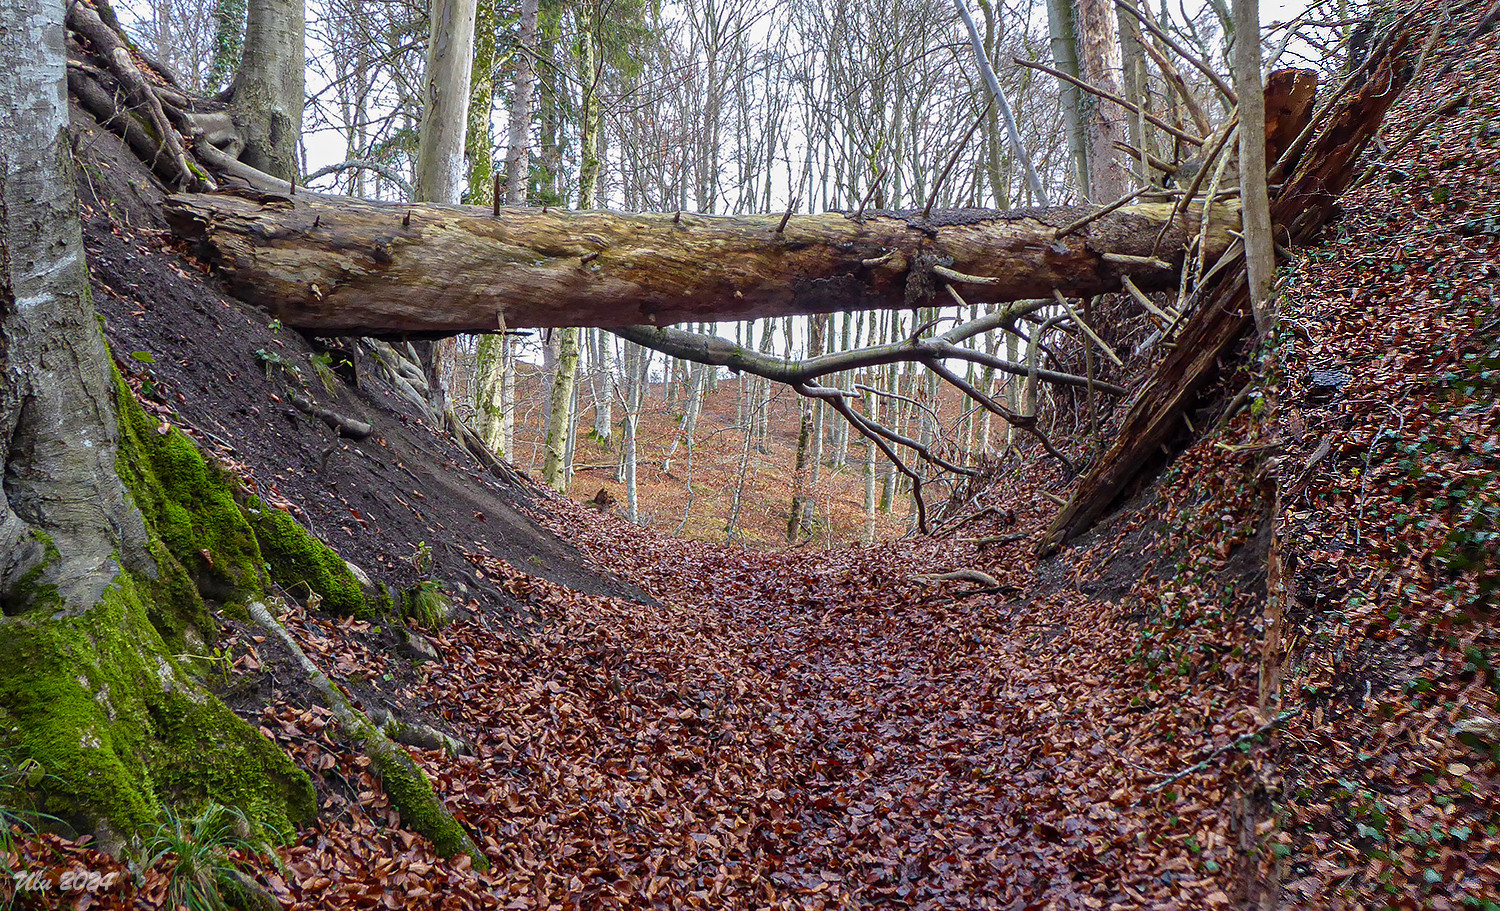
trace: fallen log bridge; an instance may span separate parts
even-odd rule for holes
[[[1081,206],[1002,211],[985,210],[758,216],[657,215],[551,209],[382,204],[314,194],[234,190],[169,196],[164,210],[171,225],[225,276],[237,296],[268,309],[288,326],[330,335],[399,332],[432,336],[525,327],[662,325],[690,321],[720,321],[863,309],[926,306],[944,281],[973,301],[990,303],[1051,296],[1053,289],[1073,298],[1118,290],[1125,276],[1145,290],[1175,287],[1185,245],[1200,234],[1202,204],[1175,213],[1172,200],[1142,202],[1105,212]],[[1238,201],[1231,199],[1211,207],[1204,254],[1211,261],[1228,248],[1239,225]]]

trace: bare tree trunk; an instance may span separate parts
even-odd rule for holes
[[[478,419],[480,438],[490,450],[503,457],[510,455],[505,433],[505,418],[509,410],[503,394],[505,370],[505,336],[500,334],[486,334],[479,339],[476,372],[476,411]]]
[[[1077,185],[1082,199],[1092,199],[1089,180],[1088,153],[1089,147],[1084,127],[1084,114],[1082,92],[1075,86],[1060,80],[1059,91],[1070,163],[1070,173]],[[1050,46],[1054,63],[1058,70],[1076,78],[1082,78],[1078,57],[1078,34],[1072,0],[1047,0]]]
[[[518,47],[515,55],[516,73],[508,120],[506,163],[506,204],[513,206],[526,204],[529,181],[529,133],[532,98],[536,79],[533,58],[536,48],[539,0],[522,0],[520,14]]]
[[[1119,82],[1116,76],[1120,68],[1117,13],[1112,0],[1077,0],[1081,77],[1093,85],[1119,95]],[[1090,98],[1085,122],[1088,141],[1089,201],[1108,203],[1124,194],[1123,173],[1116,163],[1115,141],[1124,138],[1121,129],[1124,119],[1124,111],[1113,103],[1097,98]]]
[[[624,481],[626,485],[627,499],[626,518],[632,522],[639,522],[639,511],[637,477],[638,457],[638,422],[647,391],[643,388],[650,367],[646,349],[627,342],[626,368],[628,376],[622,451]]]
[[[468,123],[471,69],[474,59],[474,37],[477,0],[432,0],[425,86],[416,171],[416,187],[419,200],[452,204],[458,201],[463,175],[463,154]]]
[[[464,155],[467,163],[467,191],[463,198],[471,205],[485,206],[494,203],[494,148],[491,123],[494,106],[494,71],[497,53],[495,0],[476,0],[473,62],[471,73]]]
[[[615,387],[611,337],[598,328],[591,330],[591,344],[593,352],[593,369],[597,378],[594,399],[595,408],[594,435],[607,448],[611,443],[613,435],[613,410]]]
[[[254,168],[285,180],[294,180],[298,173],[297,148],[301,133],[304,98],[305,13],[303,0],[249,0],[244,43],[240,64],[230,88],[230,111],[245,143],[239,159]]]
[[[557,492],[566,492],[568,480],[567,443],[568,429],[572,423],[574,390],[579,353],[578,329],[564,329],[559,332],[560,338],[556,373],[551,394],[551,406],[547,423],[546,453],[542,474],[542,481]]]
[[[864,543],[873,545],[876,532],[876,509],[878,504],[876,474],[876,446],[873,440],[866,439],[864,469],[864,497],[865,519],[863,538]],[[880,398],[872,392],[867,392],[865,396],[866,400],[866,414],[873,423],[880,423]]]
[[[1149,86],[1145,52],[1138,37],[1138,23],[1134,16],[1122,9],[1116,9],[1116,24],[1118,33],[1122,68],[1123,97],[1145,109],[1149,102]],[[1128,141],[1137,149],[1149,152],[1153,151],[1152,134],[1145,127],[1143,118],[1127,113]],[[1152,182],[1154,172],[1146,164],[1135,159],[1131,169],[1142,184]],[[1138,0],[1122,0],[1134,6]]]
[[[1233,50],[1233,74],[1238,98],[1241,197],[1243,201],[1243,227],[1249,295],[1257,333],[1264,339],[1275,323],[1274,302],[1270,296],[1275,270],[1275,251],[1267,184],[1266,107],[1261,75],[1261,53],[1258,0],[1234,0],[1235,36]]]

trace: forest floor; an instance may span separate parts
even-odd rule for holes
[[[389,629],[287,605],[286,623],[316,663],[362,699],[388,701],[466,740],[472,755],[412,750],[494,867],[441,859],[403,827],[364,759],[340,737],[327,712],[288,682],[265,640],[230,623],[228,689],[259,694],[236,704],[314,776],[321,815],[272,861],[251,859],[259,881],[292,908],[1427,908],[1500,909],[1500,635],[1493,618],[1500,577],[1500,222],[1500,42],[1466,34],[1483,10],[1469,3],[1383,131],[1385,147],[1322,244],[1286,269],[1282,331],[1247,357],[1257,392],[1083,539],[1046,561],[1031,555],[1066,483],[1048,463],[1014,458],[973,507],[996,510],[948,535],[860,547],[766,551],[677,539],[543,492],[495,493],[533,538],[506,538],[473,506],[474,466],[398,420],[387,443],[334,456],[363,468],[384,533],[357,521],[342,537],[376,571],[404,581],[421,573],[378,551],[439,539],[441,566],[500,598],[474,597],[446,629],[428,632],[436,661],[393,649]],[[229,438],[248,475],[277,488],[324,537],[345,525],[351,484],[322,477],[306,427],[282,428],[260,362],[247,361],[244,392],[219,392],[186,349],[168,361],[146,319],[116,330],[123,293],[106,310],[119,359],[147,350],[162,407]],[[28,863],[112,867],[85,846],[50,836],[26,843]],[[422,513],[439,482],[401,480],[390,490],[427,490],[404,510],[382,493],[401,473],[383,459],[464,491],[440,513]],[[96,906],[159,906],[167,871],[156,867],[129,890],[97,896]],[[961,567],[990,573],[999,591],[912,578]],[[275,421],[200,404],[215,394],[240,395]],[[91,253],[108,264],[114,217],[91,229]],[[369,391],[339,393],[351,412],[386,416]],[[267,423],[293,442],[257,443]],[[1245,380],[1225,377],[1223,401]]]

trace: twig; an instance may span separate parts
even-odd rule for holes
[[[939,175],[933,186],[923,210],[922,217],[924,221],[928,219],[942,187],[961,154],[976,130],[987,116],[993,104],[993,98],[983,109],[955,148],[947,163]]]
[[[790,216],[800,202],[800,197],[794,197],[791,201],[778,226],[774,233],[777,235],[783,235]]]
[[[1242,744],[1262,735],[1292,717],[1300,713],[1301,706],[1281,713],[1270,721],[1256,729],[1217,748],[1208,754],[1202,761],[1147,788],[1145,793],[1155,793],[1188,776],[1207,769],[1214,760]]]
[[[1187,51],[1153,22],[1150,18],[1132,5],[1119,0],[1115,0],[1117,6],[1136,18],[1147,30],[1205,75],[1231,105],[1238,105],[1238,99],[1235,92],[1211,66]]]
[[[1142,115],[1152,124],[1179,139],[1195,146],[1203,146],[1205,139],[1186,132],[1144,110],[1139,106],[1119,96],[1063,72],[1039,63],[1025,60],[1019,57],[1013,57],[1013,61],[1021,66],[1041,71],[1073,85],[1089,93],[1110,101],[1133,113]]]
[[[1074,323],[1082,330],[1087,337],[1115,363],[1117,367],[1124,367],[1123,362],[1110,346],[1091,328],[1067,301],[1061,293],[1054,288],[1053,292],[1057,301],[1065,310]]]
[[[967,539],[963,538],[955,538],[955,543],[972,544],[980,547],[1013,543],[1027,539],[1031,536],[1026,533],[1014,533],[1006,535]]]
[[[1061,238],[1114,211],[1133,201],[1142,195],[1156,188],[1147,185],[1135,191],[1102,208],[1095,211],[1057,230],[1053,238]]]
[[[1120,265],[1135,266],[1142,266],[1170,272],[1174,268],[1170,263],[1155,257],[1146,257],[1107,252],[1100,254],[1101,259]]]
[[[950,526],[935,532],[933,537],[942,537],[954,533],[960,528],[987,515],[998,512],[995,506],[989,506],[981,509],[962,518]]]
[[[1121,281],[1128,293],[1149,312],[1161,320],[1163,325],[1173,322],[1174,318],[1153,304],[1149,299],[1128,276],[1122,276]]]
[[[1005,283],[1006,279],[995,277],[984,277],[961,272],[942,265],[937,265],[932,268],[933,274],[950,282],[979,285],[997,285]]]
[[[888,170],[888,166],[883,166],[870,185],[862,199],[854,216],[855,220],[860,220],[867,205],[879,188]]]

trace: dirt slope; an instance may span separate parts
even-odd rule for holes
[[[288,509],[323,540],[376,579],[404,589],[426,576],[475,588],[471,565],[463,553],[479,548],[526,565],[544,577],[590,593],[630,594],[630,588],[581,566],[576,550],[537,528],[526,513],[541,492],[527,484],[508,483],[485,472],[464,452],[421,424],[362,354],[359,389],[339,381],[330,392],[321,385],[310,359],[314,352],[298,333],[281,328],[261,311],[219,293],[159,222],[160,189],[113,136],[76,110],[86,242],[94,281],[95,301],[120,368],[155,413],[193,433],[207,450],[228,461],[252,488]],[[342,414],[375,425],[375,434],[363,442],[340,441],[326,425],[289,404],[290,389]],[[473,595],[502,602],[503,596],[475,589]]]

